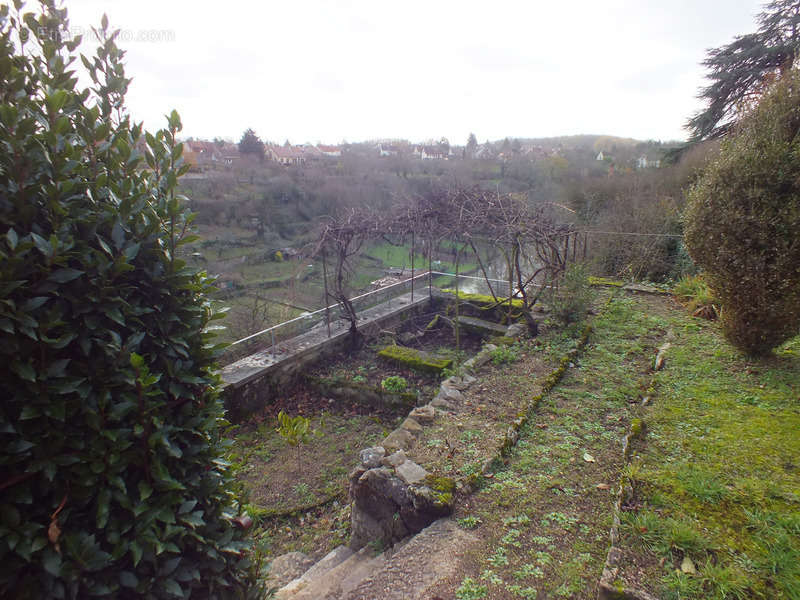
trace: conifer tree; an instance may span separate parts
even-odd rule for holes
[[[800,0],[771,0],[757,18],[760,28],[754,33],[738,36],[730,44],[709,50],[707,59],[702,64],[709,70],[707,76],[712,83],[701,90],[700,97],[707,102],[707,107],[691,118],[687,124],[691,131],[691,141],[719,138],[728,133],[739,118],[758,101],[764,91],[775,78],[784,75],[794,62],[800,49]]]

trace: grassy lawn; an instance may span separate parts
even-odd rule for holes
[[[747,359],[723,340],[717,324],[690,317],[667,298],[618,295],[596,318],[591,343],[557,387],[546,396],[505,468],[494,475],[483,489],[458,507],[457,517],[462,526],[472,528],[483,539],[455,591],[456,598],[595,598],[609,543],[615,494],[620,480],[632,483],[633,493],[622,505],[620,586],[644,590],[661,599],[800,598],[800,356],[800,339],[795,339],[766,360]],[[635,445],[632,462],[625,464],[620,441],[635,418],[645,420],[647,436]],[[653,373],[653,359],[662,344],[670,342],[665,369]],[[557,356],[564,348],[556,338],[544,350]]]
[[[400,246],[396,246],[386,242],[370,244],[364,251],[365,255],[382,262],[384,268],[395,267],[404,267],[409,270],[411,266],[410,252],[412,247],[410,243]],[[452,254],[446,250],[454,244],[446,241],[439,242],[440,250],[434,253],[434,259],[433,270],[451,273],[455,272],[455,265]],[[475,271],[479,267],[474,256],[470,250],[466,250],[462,253],[459,265],[459,273]],[[414,260],[415,269],[428,270],[428,257],[416,251]]]
[[[796,338],[764,360],[747,359],[723,340],[716,324],[672,312],[667,318],[672,345],[667,355],[667,367],[654,376],[654,401],[644,415],[650,434],[628,471],[636,495],[622,518],[632,566],[625,575],[663,598],[800,598],[800,338]]]

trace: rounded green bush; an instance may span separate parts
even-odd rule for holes
[[[722,307],[721,319],[726,336],[732,343],[750,354],[763,354],[800,332],[800,75],[793,69],[766,93],[759,103],[742,121],[733,135],[724,141],[719,155],[690,193],[686,214],[685,240],[693,260],[704,269],[711,288]]]
[[[0,5],[0,332],[0,396],[0,597],[21,599],[62,598],[240,598],[248,595],[248,545],[236,519],[237,506],[221,451],[222,408],[213,367],[218,348],[212,344],[209,322],[214,318],[207,296],[213,285],[205,274],[189,267],[179,258],[190,220],[174,191],[177,179],[186,169],[175,137],[181,126],[177,112],[168,117],[168,128],[150,136],[128,119],[123,101],[127,84],[121,56],[104,17],[97,54],[84,62],[95,87],[79,89],[74,72],[78,40],[63,41],[55,32],[67,30],[66,12],[44,1],[41,14],[25,14]]]

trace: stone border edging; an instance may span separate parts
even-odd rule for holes
[[[613,508],[612,525],[609,534],[611,543],[598,585],[598,600],[658,600],[654,596],[642,590],[635,588],[626,588],[617,577],[622,556],[622,552],[619,547],[621,521],[620,517],[623,502],[632,499],[633,489],[630,481],[623,477],[620,482]],[[629,463],[632,452],[631,442],[643,438],[646,431],[646,424],[640,419],[636,418],[632,420],[629,430],[623,439],[623,457],[625,464]]]
[[[623,502],[633,500],[633,486],[627,477],[623,477],[620,482],[613,508],[612,525],[609,534],[611,544],[598,585],[598,600],[658,600],[655,596],[637,588],[626,588],[622,582],[617,577],[622,556],[622,552],[619,546],[621,521],[620,516],[622,509]],[[631,422],[628,432],[623,439],[622,451],[624,464],[629,465],[632,453],[632,441],[639,439],[643,439],[646,433],[646,423],[640,418],[633,418]],[[663,368],[666,353],[672,344],[666,343],[660,347],[652,368],[653,374]],[[654,393],[652,380],[641,402],[641,407],[649,404]]]

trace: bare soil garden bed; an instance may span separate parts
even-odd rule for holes
[[[301,379],[279,399],[230,429],[229,436],[233,443],[227,459],[233,464],[235,476],[246,494],[249,512],[258,524],[255,536],[271,556],[298,549],[314,556],[320,556],[339,544],[347,543],[349,535],[349,508],[347,504],[347,475],[358,464],[358,450],[378,443],[406,417],[409,409],[389,406],[377,407],[332,398],[320,393],[317,386]],[[436,374],[421,372],[380,359],[376,352],[392,342],[401,342],[409,347],[436,354],[454,357],[452,328],[442,318],[434,329],[424,330],[434,315],[424,315],[406,321],[398,332],[385,332],[369,341],[356,351],[318,363],[306,373],[312,378],[346,381],[376,388],[388,377],[402,377],[407,383],[407,390],[418,394],[419,403],[427,403],[435,395],[442,377]],[[277,432],[277,415],[281,410],[292,416],[301,415],[309,419],[311,434],[307,442],[292,448]],[[465,357],[474,354],[480,346],[480,338],[463,334],[459,343]]]

